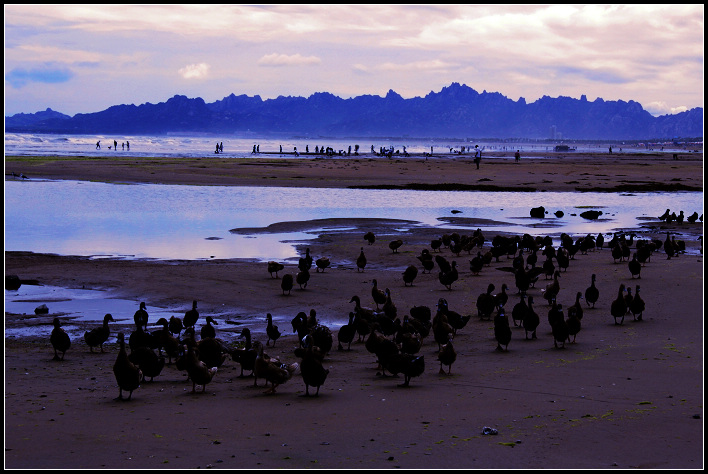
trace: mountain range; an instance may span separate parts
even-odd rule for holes
[[[584,95],[579,99],[561,96],[554,98],[545,96],[529,104],[524,98],[514,101],[497,92],[478,92],[463,84],[453,83],[438,92],[431,92],[424,97],[405,99],[391,89],[385,96],[365,95],[344,99],[327,92],[317,92],[308,97],[281,96],[274,99],[262,100],[260,96],[231,95],[209,104],[202,99],[176,95],[165,102],[111,106],[103,111],[69,116],[49,109],[33,114],[17,114],[5,118],[5,132],[84,134],[111,133],[146,135],[172,133],[204,133],[285,134],[306,137],[341,137],[506,138],[600,140],[645,140],[703,136],[703,107],[676,114],[654,117],[635,101],[606,101],[600,98],[589,102]]]

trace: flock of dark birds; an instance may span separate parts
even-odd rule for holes
[[[120,349],[113,368],[121,400],[125,390],[128,401],[139,385],[160,375],[166,364],[186,372],[194,393],[198,384],[204,390],[228,357],[241,366],[240,377],[253,377],[255,387],[262,378],[271,393],[298,373],[302,376],[308,397],[312,386],[317,396],[329,373],[323,363],[336,341],[338,351],[350,351],[352,342],[363,343],[367,351],[374,355],[381,374],[402,375],[404,387],[425,371],[424,357],[420,352],[425,340],[431,336],[436,344],[439,373],[450,375],[457,355],[453,342],[459,331],[463,330],[472,317],[450,309],[446,298],[439,298],[436,307],[414,306],[401,319],[388,288],[381,289],[374,278],[371,282],[371,298],[375,307],[365,307],[357,294],[348,301],[354,304],[347,322],[335,333],[318,321],[315,309],[297,314],[291,322],[293,333],[297,333],[299,344],[293,353],[299,362],[284,362],[265,353],[266,347],[274,347],[282,334],[269,312],[265,319],[266,344],[254,341],[248,328],[243,328],[239,336],[243,342],[233,347],[217,337],[214,318],[207,316],[197,335],[198,310],[196,300],[183,317],[161,318],[154,324],[160,328],[149,331],[145,302],[134,314],[135,330],[129,335],[126,348],[125,333],[116,335]],[[550,237],[514,236],[494,236],[488,248],[481,230],[477,229],[469,236],[454,232],[435,239],[416,257],[420,263],[420,273],[431,273],[437,265],[439,283],[451,291],[458,278],[457,262],[443,257],[441,249],[446,248],[458,259],[464,251],[474,256],[469,262],[470,273],[477,276],[493,263],[512,262],[495,270],[513,273],[517,302],[511,306],[508,284],[502,284],[498,293],[492,282],[476,299],[478,319],[493,321],[497,351],[507,351],[512,337],[512,326],[524,330],[526,339],[536,339],[540,318],[529,291],[543,275],[545,285],[541,293],[549,308],[547,315],[556,349],[574,343],[581,329],[584,307],[594,308],[600,297],[595,274],[590,276],[590,284],[585,291],[576,293],[574,304],[565,308],[557,301],[562,277],[577,255],[607,249],[615,263],[626,263],[631,280],[640,281],[642,268],[662,251],[666,259],[676,258],[685,251],[685,243],[667,233],[666,239],[635,239],[635,234],[617,233],[607,242],[602,234],[585,236],[575,239],[564,233],[557,248]],[[631,314],[635,321],[641,321],[646,306],[640,295],[641,287],[621,283],[609,307],[615,325],[622,325],[626,316]],[[267,269],[272,278],[280,278],[283,295],[289,294],[295,283],[305,290],[314,260],[308,248],[298,263],[298,274],[277,276],[286,267],[275,261],[268,262]],[[110,334],[109,323],[115,321],[111,314],[106,314],[101,326],[85,332],[84,339],[91,353],[96,348],[101,351]],[[62,361],[72,342],[55,317],[50,340],[55,352],[54,359]],[[418,266],[410,265],[402,272],[403,286],[413,285],[419,271]],[[365,271],[367,260],[362,246],[356,261],[357,272]],[[330,265],[329,258],[323,257],[314,261],[316,272],[324,272]],[[403,244],[402,239],[389,242],[389,247],[394,254]],[[377,240],[371,231],[363,236],[370,246]]]

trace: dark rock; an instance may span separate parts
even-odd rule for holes
[[[539,218],[543,218],[545,215],[545,208],[542,206],[538,206],[540,207],[532,208],[530,211],[530,216],[532,217]]]
[[[581,213],[580,216],[586,219],[594,220],[599,218],[603,213],[602,211],[589,210]]]
[[[556,217],[560,218],[564,216],[564,212],[559,210],[554,213]]]
[[[41,306],[36,307],[34,311],[36,315],[47,314],[49,313],[49,310],[46,304],[39,305]]]
[[[20,288],[21,286],[21,281],[18,275],[6,275],[5,284],[5,289],[10,291],[14,291]]]

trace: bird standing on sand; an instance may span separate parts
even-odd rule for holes
[[[418,272],[417,267],[413,265],[409,265],[402,274],[403,280],[404,282],[404,286],[408,286],[409,283],[413,287],[413,282],[417,276]]]
[[[592,273],[591,280],[591,285],[586,289],[585,294],[585,299],[588,306],[592,305],[593,308],[599,297],[599,291],[595,284],[596,279],[596,275]]]
[[[266,319],[267,323],[266,332],[268,339],[265,346],[268,346],[270,340],[273,340],[273,348],[277,340],[281,336],[281,332],[279,331],[277,326],[273,324],[272,315],[271,313],[267,313]]]
[[[369,246],[375,243],[376,237],[375,239],[375,235],[373,232],[369,231],[364,235],[364,239],[367,240]]]
[[[631,303],[629,307],[630,312],[632,313],[635,320],[640,321],[642,320],[642,315],[645,308],[645,304],[644,300],[640,296],[640,285],[636,285],[635,289],[635,293]]]
[[[358,273],[359,271],[363,271],[367,263],[367,260],[363,250],[363,247],[361,247],[360,253],[356,260],[357,269]]]
[[[197,309],[197,302],[195,299],[193,302],[192,309],[188,310],[185,314],[183,320],[183,324],[185,328],[194,328],[195,325],[199,317],[199,313]]]
[[[617,297],[611,304],[611,314],[615,320],[615,324],[623,325],[624,317],[627,311],[627,307],[625,297],[624,299],[625,286],[624,284],[620,284]],[[622,318],[618,324],[617,320],[618,318]]]
[[[287,292],[288,295],[290,295],[290,291],[292,290],[294,281],[292,274],[284,274],[281,280],[281,285],[282,293],[284,294]]]
[[[533,308],[533,297],[529,295],[528,300],[528,310],[525,318],[523,323],[525,331],[525,338],[529,339],[528,335],[530,331],[532,335],[531,339],[537,339],[536,330],[540,322],[540,318]]]
[[[494,318],[494,333],[497,344],[496,351],[508,351],[508,345],[512,337],[512,332],[510,328],[508,319],[505,314],[503,307],[499,306],[497,314]],[[504,349],[502,349],[501,345],[504,345]]]
[[[452,343],[452,335],[449,335],[447,344],[442,345],[438,353],[438,361],[440,361],[440,368],[439,373],[443,375],[447,373],[443,370],[443,364],[448,366],[447,376],[451,374],[451,368],[452,364],[456,361],[457,354]]]
[[[148,318],[148,314],[146,310],[146,304],[142,301],[139,306],[139,309],[135,312],[134,317],[134,321],[137,326],[141,326],[145,330],[147,330]]]
[[[273,278],[273,273],[275,273],[275,278],[278,278],[278,271],[280,271],[284,269],[284,265],[278,262],[274,261],[269,261],[267,264],[267,269],[270,274],[271,278]]]
[[[124,400],[122,394],[123,389],[129,393],[127,400],[131,400],[132,392],[139,387],[142,376],[140,369],[130,361],[125,347],[124,334],[119,332],[117,339],[120,345],[120,350],[113,367],[114,374],[119,387],[119,397],[116,399]]]
[[[100,346],[100,352],[103,353],[103,345],[111,334],[107,323],[114,320],[111,314],[106,314],[104,317],[102,326],[93,329],[84,333],[84,339],[86,343],[90,348],[90,352],[93,352],[93,347]]]
[[[71,341],[67,333],[61,328],[61,324],[59,318],[54,317],[53,324],[54,328],[50,336],[50,341],[54,349],[55,354],[53,360],[64,360],[64,356],[66,351],[70,348]],[[58,352],[62,352],[61,358],[58,356]]]
[[[642,266],[640,262],[638,261],[637,256],[637,252],[634,252],[632,258],[628,263],[628,267],[631,274],[631,278],[634,278],[636,275],[640,280],[641,276],[641,270]]]

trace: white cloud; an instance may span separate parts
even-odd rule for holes
[[[645,110],[655,116],[671,114],[671,115],[683,112],[690,110],[685,106],[671,107],[662,101],[654,101],[644,105]]]
[[[315,56],[303,56],[299,54],[289,55],[273,53],[274,54],[269,54],[262,57],[258,60],[258,65],[265,66],[281,67],[282,66],[293,66],[319,64],[321,63],[321,59]]]
[[[210,67],[207,63],[200,63],[198,64],[191,64],[179,69],[178,73],[185,79],[201,79],[205,78],[208,74]]]

